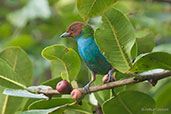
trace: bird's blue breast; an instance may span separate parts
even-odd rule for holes
[[[97,45],[92,37],[84,38],[83,38],[81,34],[80,36],[76,38],[78,44],[78,48],[80,55],[90,70],[98,74],[107,74],[108,72],[111,68],[111,67],[110,63],[108,63],[104,56],[103,56],[99,50],[98,46]]]

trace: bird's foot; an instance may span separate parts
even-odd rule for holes
[[[89,83],[83,87],[84,92],[85,94],[89,92],[90,83],[89,85]]]
[[[112,76],[108,75],[109,76],[107,82],[108,83],[114,81]]]
[[[109,70],[108,74],[108,78],[107,82],[111,82],[115,80],[112,74],[113,74],[114,70],[115,69],[110,69],[112,70]]]
[[[96,73],[92,72],[91,73],[91,77],[92,77],[91,81],[87,84],[85,85],[83,89],[85,94],[87,94],[89,92],[89,88],[92,82],[93,83],[95,81],[96,77]]]

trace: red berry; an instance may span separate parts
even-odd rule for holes
[[[74,89],[73,91],[72,89],[71,96],[74,100],[78,100],[82,98],[82,92],[78,89]]]
[[[73,89],[71,85],[68,81],[64,80],[61,81],[57,84],[56,89],[59,93],[64,94],[69,94],[72,90]]]

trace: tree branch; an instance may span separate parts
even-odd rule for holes
[[[142,78],[138,79],[134,77],[126,79],[116,81],[108,83],[102,85],[94,86],[89,88],[89,93],[96,92],[101,90],[110,89],[112,88],[121,86],[131,84],[140,82],[148,80],[148,81],[151,80],[157,81],[163,78],[165,78],[171,76],[171,71],[164,71],[164,72],[152,74],[144,75],[137,75]]]
[[[138,75],[135,77],[125,79],[121,80],[115,81],[101,85],[94,86],[90,87],[88,93],[86,93],[86,94],[95,92],[107,89],[111,89],[112,88],[121,86],[125,85],[129,85],[130,84],[142,82],[147,80],[148,81],[154,86],[157,82],[158,80],[171,76],[171,71],[164,71],[160,73],[151,74],[143,75]],[[61,94],[58,91],[54,90],[40,90],[36,92],[41,93],[42,93],[46,95],[52,95]],[[83,88],[78,88],[83,94],[84,92]],[[137,77],[139,78],[136,78]]]

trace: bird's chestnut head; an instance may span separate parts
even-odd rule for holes
[[[75,22],[71,24],[66,32],[65,32],[59,37],[78,37],[80,34],[82,30],[82,28],[84,24],[85,23],[79,22]]]

